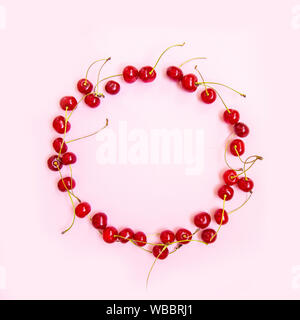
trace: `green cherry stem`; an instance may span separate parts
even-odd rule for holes
[[[208,59],[205,57],[196,57],[189,59],[180,64],[179,67],[180,68],[187,63],[194,60],[203,59]]]

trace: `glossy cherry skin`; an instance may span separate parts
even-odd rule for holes
[[[102,230],[106,228],[107,224],[107,215],[104,213],[100,212],[95,214],[94,214],[92,218],[92,225],[97,229],[102,229]]]
[[[158,245],[155,245],[152,250],[152,252],[155,258],[161,259],[161,260],[165,259],[169,255],[169,251],[167,247],[162,246]]]
[[[186,244],[190,242],[190,239],[192,239],[192,234],[189,230],[182,228],[180,229],[176,232],[176,236],[175,236],[177,241],[182,241],[180,244]],[[185,240],[187,241],[183,241],[181,240]]]
[[[135,241],[136,245],[141,246],[141,247],[146,245],[147,239],[146,234],[140,231],[136,233],[135,233],[133,238]]]
[[[73,178],[69,177],[65,177],[65,178],[59,180],[58,183],[58,189],[62,192],[66,192],[67,190],[71,190],[75,188],[76,184],[75,180]]]
[[[87,105],[92,108],[95,108],[99,106],[101,101],[99,97],[94,94],[90,94],[86,96],[84,100]]]
[[[168,77],[173,80],[178,82],[178,81],[182,80],[183,76],[183,73],[181,69],[175,66],[170,66],[169,68],[168,66],[167,73],[166,71]]]
[[[225,183],[226,184],[230,186],[236,184],[238,181],[238,177],[236,171],[232,170],[226,170],[223,175],[223,179]]]
[[[247,125],[241,122],[239,122],[234,125],[234,132],[235,132],[237,136],[241,137],[245,137],[248,136],[250,130],[249,129]]]
[[[189,92],[193,92],[197,89],[197,85],[195,84],[198,80],[198,78],[193,74],[188,74],[183,76],[181,82],[182,86],[185,90]]]
[[[61,157],[60,159],[57,155],[54,155],[50,157],[47,161],[48,168],[53,171],[58,171],[58,167],[60,171],[60,169],[61,169],[63,165],[61,161]]]
[[[121,243],[126,243],[130,240],[128,239],[133,239],[134,235],[134,234],[133,230],[129,228],[124,228],[126,229],[122,229],[119,233],[119,236],[122,236],[118,238]],[[124,239],[125,238],[127,239]]]
[[[204,242],[208,244],[212,243],[216,241],[217,237],[216,231],[212,229],[206,229],[204,230],[203,230],[201,234],[201,238]]]
[[[227,111],[229,110],[225,110],[223,114],[223,118],[225,122],[232,125],[236,124],[239,120],[240,119],[240,115],[238,111],[233,109],[229,109],[230,112]]]
[[[226,195],[226,197],[225,201],[227,201],[231,200],[234,194],[234,192],[233,188],[227,185],[223,185],[223,186],[219,188],[218,192],[218,196],[223,200],[224,200],[224,196]]]
[[[128,83],[132,83],[136,81],[137,80],[139,75],[139,71],[134,66],[128,65],[130,66],[126,66],[123,70],[123,73],[122,71],[124,81]]]
[[[66,96],[62,98],[61,97],[60,104],[61,108],[65,111],[68,106],[68,110],[72,110],[76,107],[77,103],[77,101],[75,97],[71,96]]]
[[[204,212],[199,212],[201,213],[196,214],[194,218],[194,223],[198,228],[203,229],[204,229],[208,227],[211,221],[211,217],[208,213]]]
[[[201,99],[204,103],[209,104],[213,103],[216,100],[217,96],[215,90],[211,89],[212,88],[207,88],[207,91],[205,90],[201,92]]]
[[[162,243],[167,244],[174,242],[175,238],[175,233],[170,230],[165,230],[160,233],[160,239]]]
[[[91,92],[92,92],[93,88],[93,85],[89,80],[85,79],[80,79],[77,84],[77,89],[83,94],[87,94]]]
[[[64,142],[63,138],[59,137],[60,138],[56,138],[53,142],[53,146],[54,150],[58,153],[63,154],[66,152],[67,152],[68,148],[66,143]]]
[[[112,95],[113,95],[117,94],[120,90],[120,84],[118,82],[111,80],[106,83],[105,88],[106,92]]]
[[[64,165],[68,165],[73,164],[77,161],[77,158],[75,154],[71,152],[68,152],[62,155],[62,162]]]
[[[75,213],[77,217],[82,218],[83,218],[90,213],[91,209],[91,207],[89,203],[86,202],[82,202],[78,204],[75,209]]]
[[[156,73],[152,66],[146,66],[144,67],[142,67],[139,72],[139,77],[142,81],[146,83],[154,81],[156,77]]]
[[[237,184],[239,189],[245,192],[249,192],[253,189],[254,185],[254,184],[253,180],[247,177],[248,178],[243,177],[239,179]]]
[[[230,144],[230,150],[231,154],[237,157],[239,155],[243,155],[245,151],[245,145],[243,141],[239,139],[234,139]]]
[[[223,225],[227,224],[229,219],[226,211],[225,209],[223,213],[223,209],[219,209],[217,210],[216,210],[214,214],[214,218],[216,222],[216,223],[220,225],[222,221],[222,225]]]
[[[112,226],[111,226],[104,228],[103,232],[102,237],[103,235],[103,240],[107,243],[111,243],[115,242],[118,238],[117,239],[118,232],[116,228]]]
[[[57,133],[64,134],[64,132],[68,132],[70,130],[71,126],[71,125],[67,120],[66,125],[66,131],[65,128],[65,121],[66,121],[65,117],[61,116],[57,116],[53,121],[53,127]]]

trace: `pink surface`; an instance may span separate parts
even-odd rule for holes
[[[299,54],[300,18],[299,1],[184,1],[117,1],[82,1],[0,1],[0,26],[1,52],[0,66],[2,155],[1,160],[0,297],[7,299],[35,298],[130,299],[291,298],[300,298],[299,209],[297,203],[299,196],[298,182],[299,136]],[[57,175],[46,168],[46,160],[51,154],[51,141],[56,136],[51,127],[53,117],[62,113],[57,101],[64,95],[81,96],[75,89],[76,81],[81,78],[90,62],[111,55],[112,60],[103,71],[103,76],[119,73],[127,63],[139,67],[153,64],[161,51],[170,44],[187,42],[184,48],[175,48],[168,52],[157,67],[158,79],[150,84],[137,83],[130,85],[121,82],[121,93],[116,97],[107,96],[99,108],[92,111],[83,104],[71,118],[72,128],[69,136],[74,138],[90,133],[103,125],[106,117],[110,119],[110,128],[117,133],[120,120],[126,122],[128,130],[141,129],[148,133],[153,129],[198,129],[204,131],[204,171],[199,175],[186,175],[186,165],[97,164],[97,150],[102,143],[95,137],[74,144],[69,148],[78,154],[78,162],[72,169],[78,185],[75,193],[92,204],[93,210],[108,212],[110,223],[119,228],[127,226],[150,233],[169,228],[185,227],[194,230],[190,217],[197,211],[211,211],[223,203],[214,193],[220,182],[220,175],[225,166],[223,159],[224,142],[229,133],[227,126],[219,119],[224,109],[220,101],[210,106],[202,104],[195,94],[191,95],[179,89],[163,75],[166,67],[196,56],[206,56],[209,60],[196,62],[207,79],[226,83],[247,93],[247,100],[227,90],[219,90],[229,105],[238,109],[252,132],[246,140],[247,153],[264,155],[264,161],[256,164],[249,175],[255,180],[255,191],[252,200],[241,210],[230,217],[229,224],[222,228],[215,244],[208,247],[192,242],[164,261],[158,262],[151,275],[149,287],[145,290],[145,281],[154,257],[128,244],[105,244],[87,220],[77,220],[73,230],[63,236],[59,233],[71,222],[72,212],[68,197],[56,190]],[[243,201],[244,195],[238,192],[235,200],[228,204],[228,211]],[[194,62],[184,67],[186,73],[193,72]],[[97,68],[93,68],[91,78],[95,78]]]

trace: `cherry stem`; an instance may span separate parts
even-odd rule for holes
[[[179,69],[180,68],[185,64],[191,61],[201,59],[208,59],[205,57],[196,57],[192,58],[183,62],[183,63],[179,65]]]
[[[214,88],[210,86],[206,86],[214,90],[217,94],[220,99],[228,112],[228,113],[232,113],[231,112],[222,98],[218,91]]]
[[[99,82],[100,74],[104,66],[107,62],[111,60],[111,57],[107,58],[101,66],[98,72],[97,79],[97,83],[95,87],[96,89],[95,91],[97,95],[98,93],[98,86]]]
[[[204,82],[203,78],[202,77],[203,82],[197,82],[194,84],[198,85],[213,84],[222,86],[227,88],[237,93],[243,97],[246,97],[246,94],[244,94],[236,90],[231,87],[224,84],[219,83],[215,82]]]
[[[206,84],[204,79],[202,75],[198,69],[196,64],[195,69],[197,71],[201,78],[203,82],[204,88],[205,86],[206,95],[209,96],[209,93],[208,93]],[[199,84],[197,82],[194,84]]]
[[[62,150],[64,142],[65,142],[66,132],[67,125],[68,119],[67,115],[68,107],[67,105],[65,112],[65,118],[64,131],[64,135],[63,139],[58,155],[59,158],[61,155]]]
[[[124,75],[122,74],[117,74],[115,75],[109,76],[102,79],[97,82],[95,86],[96,87],[98,88],[99,83],[103,81],[114,77],[118,77]],[[98,95],[102,95],[103,97],[105,96],[101,93],[98,93],[98,91],[96,92],[92,92]]]
[[[252,191],[248,192],[250,193],[249,197],[244,201],[242,205],[241,205],[235,209],[229,212],[228,215],[233,213],[234,212],[238,211],[240,209],[248,202],[251,197],[253,193]]]
[[[185,44],[185,42],[181,44],[176,44],[171,46],[164,50],[157,60],[154,66],[150,72],[149,71],[150,76],[153,72],[158,63],[162,57],[165,53],[166,52],[170,49],[174,47],[180,46],[184,46]]]
[[[108,119],[106,119],[106,122],[104,126],[98,130],[92,133],[85,136],[70,140],[71,141],[66,142],[67,144],[72,142],[87,138],[97,134],[98,133],[104,129],[108,126]]]
[[[103,58],[105,59],[100,59],[93,62],[88,68],[86,72],[85,79],[84,85],[85,84],[86,86],[87,82],[87,79],[88,73],[93,65],[100,61],[103,61],[108,59]]]

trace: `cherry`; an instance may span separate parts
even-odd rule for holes
[[[71,152],[68,152],[62,155],[62,162],[64,165],[68,165],[73,164],[77,161],[77,158],[75,154]]]
[[[223,185],[223,186],[219,188],[218,192],[218,196],[223,200],[224,200],[224,196],[226,195],[226,197],[225,201],[231,200],[234,194],[234,192],[233,188],[227,185]]]
[[[112,243],[116,241],[117,239],[118,232],[116,228],[112,226],[108,226],[110,227],[106,227],[103,231],[103,240],[108,243]]]
[[[58,133],[63,134],[69,131],[71,127],[71,125],[67,120],[67,123],[65,117],[61,116],[57,116],[53,121],[53,127]],[[66,130],[65,127],[65,121],[66,123]]]
[[[56,152],[62,154],[64,154],[68,149],[67,145],[61,137],[57,138],[53,141],[53,147]]]
[[[135,233],[133,238],[135,241],[136,245],[141,246],[141,247],[146,245],[147,239],[146,235],[142,232],[140,231],[136,233]]]
[[[201,213],[196,214],[194,218],[194,224],[199,228],[204,229],[208,227],[211,221],[211,217],[208,213],[204,212],[199,212]]]
[[[245,145],[243,141],[239,139],[235,139],[231,142],[230,147],[230,151],[232,155],[236,156],[240,156],[244,154],[245,150]]]
[[[92,218],[92,225],[97,229],[105,229],[107,225],[107,215],[104,213],[100,212],[95,214],[94,214]]]
[[[63,110],[67,110],[65,109],[68,108],[68,110],[73,110],[77,105],[77,101],[75,97],[71,96],[66,96],[62,98],[61,97],[60,104],[60,105]]]
[[[170,230],[165,230],[160,233],[160,241],[161,239],[162,243],[167,244],[174,242],[175,238],[175,233]]]
[[[126,228],[124,229],[119,232],[119,236],[122,236],[119,239],[120,242],[122,243],[126,243],[131,239],[133,238],[134,234],[133,230],[129,228]],[[127,239],[124,239],[125,238]]]
[[[243,177],[239,179],[237,184],[240,190],[245,191],[243,192],[248,192],[252,190],[254,186],[254,184],[253,180],[247,177],[248,178]]]
[[[217,96],[215,90],[211,89],[213,88],[209,88],[207,89],[203,91],[202,90],[201,97],[202,101],[207,104],[211,104],[212,103],[216,100]]]
[[[238,111],[233,109],[229,109],[224,111],[223,118],[225,122],[232,125],[236,124],[239,120],[240,119],[240,115]],[[227,111],[229,110],[230,112]]]
[[[206,243],[208,244],[211,243],[215,242],[217,237],[216,231],[212,229],[206,229],[202,231],[201,236],[202,240]]]
[[[111,80],[106,83],[105,88],[106,92],[113,95],[117,94],[120,90],[120,84],[118,82]]]
[[[92,108],[95,108],[99,106],[101,101],[99,97],[95,94],[90,94],[86,96],[84,100],[87,105]]]
[[[58,167],[60,171],[60,169],[61,169],[63,165],[61,161],[61,158],[56,155],[54,155],[50,157],[47,162],[49,169],[53,171],[58,171]]]
[[[185,244],[189,243],[192,238],[192,234],[189,230],[182,228],[180,229],[176,232],[176,240],[179,241],[183,241],[181,242],[179,243],[181,244]],[[186,240],[184,241],[181,240]]]
[[[75,188],[76,184],[76,183],[74,179],[70,177],[66,177],[64,178],[59,180],[58,183],[58,189],[63,192],[66,192],[67,190],[71,190]]]
[[[239,122],[234,125],[234,130],[237,136],[238,135],[240,137],[246,137],[249,133],[249,129],[247,125],[241,122]]]
[[[169,251],[167,247],[164,247],[159,245],[155,245],[152,250],[152,252],[155,258],[161,259],[161,260],[165,259],[169,255]]]
[[[93,88],[93,85],[89,80],[85,79],[80,79],[77,84],[77,88],[81,93],[86,95],[87,94],[91,92],[92,92]]]
[[[185,90],[189,92],[193,92],[197,89],[197,85],[195,84],[198,80],[198,78],[193,74],[186,74],[188,75],[184,75],[181,81],[182,85],[182,86]]]
[[[230,186],[236,184],[238,180],[238,177],[236,171],[232,170],[228,170],[224,172],[223,177],[225,184],[230,185]]]
[[[166,72],[169,78],[170,78],[175,81],[180,81],[183,77],[183,73],[181,69],[175,66],[170,66],[169,68],[168,66],[167,72]]]
[[[227,211],[226,213],[225,209],[223,213],[223,209],[220,209],[216,210],[214,214],[214,218],[216,222],[216,223],[220,225],[222,221],[222,225],[223,225],[227,224],[229,219],[228,216]],[[222,218],[223,216],[223,220]]]
[[[145,66],[141,68],[139,72],[139,77],[142,81],[146,83],[154,81],[156,77],[156,73],[152,66]]]
[[[126,66],[123,70],[123,73],[122,71],[124,81],[128,83],[132,83],[136,81],[138,79],[139,71],[134,66],[128,65],[130,66]]]
[[[75,209],[75,213],[77,217],[82,218],[83,218],[90,213],[91,209],[91,207],[89,203],[86,202],[82,202],[78,204]]]

